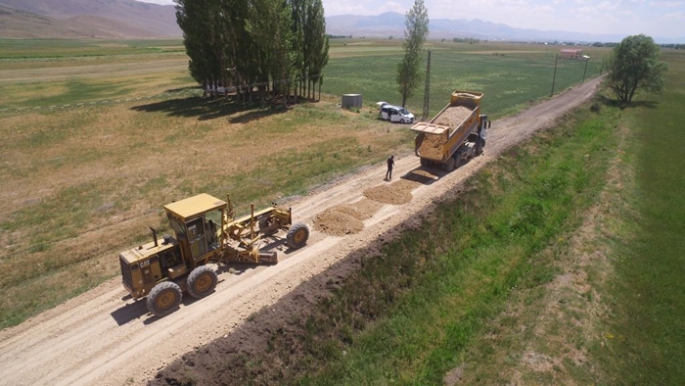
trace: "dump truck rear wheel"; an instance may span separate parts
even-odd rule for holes
[[[304,223],[298,223],[293,225],[288,232],[286,240],[289,247],[294,249],[298,249],[304,246],[308,240],[309,234],[309,229]]]
[[[451,172],[455,169],[456,165],[456,159],[453,157],[451,157],[447,162],[445,165],[445,169],[447,172]]]
[[[213,292],[217,284],[218,280],[216,272],[210,267],[205,265],[196,268],[192,271],[187,280],[188,292],[192,297],[198,299],[206,296]]]
[[[165,316],[176,310],[180,305],[182,298],[182,292],[180,287],[174,282],[165,281],[156,285],[151,291],[147,298],[146,303],[148,309],[154,316]]]

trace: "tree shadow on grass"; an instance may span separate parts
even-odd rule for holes
[[[187,87],[183,87],[171,89],[167,89],[165,92],[169,93],[180,92],[188,91],[193,90],[197,90],[202,91],[202,87],[200,86],[185,86]]]
[[[653,100],[634,100],[630,103],[627,104],[622,102],[617,99],[609,98],[604,95],[597,95],[596,101],[606,106],[613,107],[617,107],[622,109],[631,108],[644,107],[652,109],[658,107],[658,102]]]
[[[199,97],[190,97],[188,98],[166,100],[132,107],[131,110],[142,112],[163,112],[170,116],[177,117],[196,118],[201,121],[210,120],[237,115],[229,119],[231,123],[247,123],[253,120],[276,114],[280,114],[288,110],[281,105],[268,105],[264,108],[257,103],[248,103],[233,101],[228,101],[222,98],[210,99]]]

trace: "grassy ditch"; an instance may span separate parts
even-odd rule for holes
[[[312,342],[311,349],[315,358],[326,363],[321,372],[301,379],[302,384],[353,384],[394,382],[405,384],[440,384],[447,371],[457,365],[472,339],[482,332],[483,321],[499,311],[512,290],[542,286],[554,277],[554,268],[550,261],[540,260],[541,252],[560,235],[577,226],[584,209],[590,205],[602,187],[609,154],[605,149],[611,142],[612,126],[601,118],[591,118],[574,125],[568,125],[537,139],[521,149],[514,150],[471,182],[468,193],[458,202],[440,205],[436,217],[418,231],[408,234],[387,250],[384,257],[371,261],[369,270],[354,278],[348,291],[336,295],[333,300],[324,303],[322,311],[305,324],[309,336],[327,337],[323,344]],[[344,326],[354,332],[355,317],[372,322],[363,332],[351,334],[348,345],[339,339],[346,329],[328,332],[326,326]],[[339,354],[344,348],[349,353],[343,356]]]
[[[636,165],[635,183],[623,193],[635,211],[622,217],[626,228],[621,236],[629,241],[618,245],[615,263],[616,274],[606,290],[611,294],[611,316],[606,322],[605,346],[609,354],[601,358],[606,370],[606,383],[616,385],[680,385],[685,384],[685,290],[685,203],[682,196],[685,189],[685,159],[682,152],[685,147],[685,131],[681,128],[685,117],[685,86],[682,81],[685,77],[685,55],[672,52],[663,54],[670,66],[666,81],[666,91],[662,97],[645,96],[636,102],[636,106],[626,111],[625,125],[631,132],[631,163]]]
[[[579,226],[584,212],[594,201],[605,184],[604,177],[616,143],[611,118],[615,111],[607,110],[598,115],[582,111],[566,118],[561,126],[538,135],[523,146],[510,150],[468,182],[463,195],[457,201],[440,204],[419,229],[406,232],[383,249],[381,256],[363,258],[361,270],[351,275],[326,298],[302,314],[293,315],[284,327],[270,331],[266,350],[248,355],[240,353],[223,354],[217,359],[198,360],[207,349],[183,356],[185,361],[193,361],[195,367],[182,366],[177,379],[160,373],[159,381],[204,384],[249,384],[357,385],[362,384],[441,384],[446,373],[461,363],[473,340],[485,332],[485,322],[501,312],[513,291],[542,286],[551,281],[557,273],[553,256],[542,252],[564,241],[560,237]]]

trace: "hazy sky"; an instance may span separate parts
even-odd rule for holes
[[[424,0],[429,13],[429,18],[475,19],[503,23],[513,27],[546,30],[560,30],[595,33],[638,34],[643,33],[656,37],[685,37],[685,0],[500,0]],[[338,0],[323,0],[326,16],[346,14],[367,15],[374,15],[390,11],[404,13],[413,5],[413,0],[370,0],[364,1]],[[173,0],[144,0],[148,2],[162,4],[172,4]]]

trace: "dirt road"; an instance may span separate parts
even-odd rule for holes
[[[372,217],[364,221],[364,228],[357,234],[339,237],[313,232],[307,247],[290,254],[281,254],[281,262],[276,266],[251,268],[222,274],[215,294],[200,300],[184,299],[181,309],[164,318],[155,318],[147,314],[144,302],[123,300],[126,294],[117,278],[40,315],[18,326],[0,332],[0,385],[115,385],[143,383],[164,366],[183,353],[229,333],[252,313],[273,304],[298,285],[345,257],[351,251],[362,248],[382,234],[392,234],[399,224],[411,223],[413,214],[433,204],[435,200],[457,190],[463,181],[504,150],[516,144],[590,98],[599,83],[599,79],[595,79],[515,116],[494,122],[490,131],[485,155],[477,158],[455,171],[429,183],[422,184],[412,192],[413,198],[410,203],[399,205],[385,205]],[[293,203],[293,210],[299,221],[311,223],[315,215],[331,207],[358,201],[366,189],[384,183],[385,167],[375,167],[345,179],[329,188],[323,189]],[[394,173],[396,178],[419,168],[419,163],[415,156],[397,159]]]

